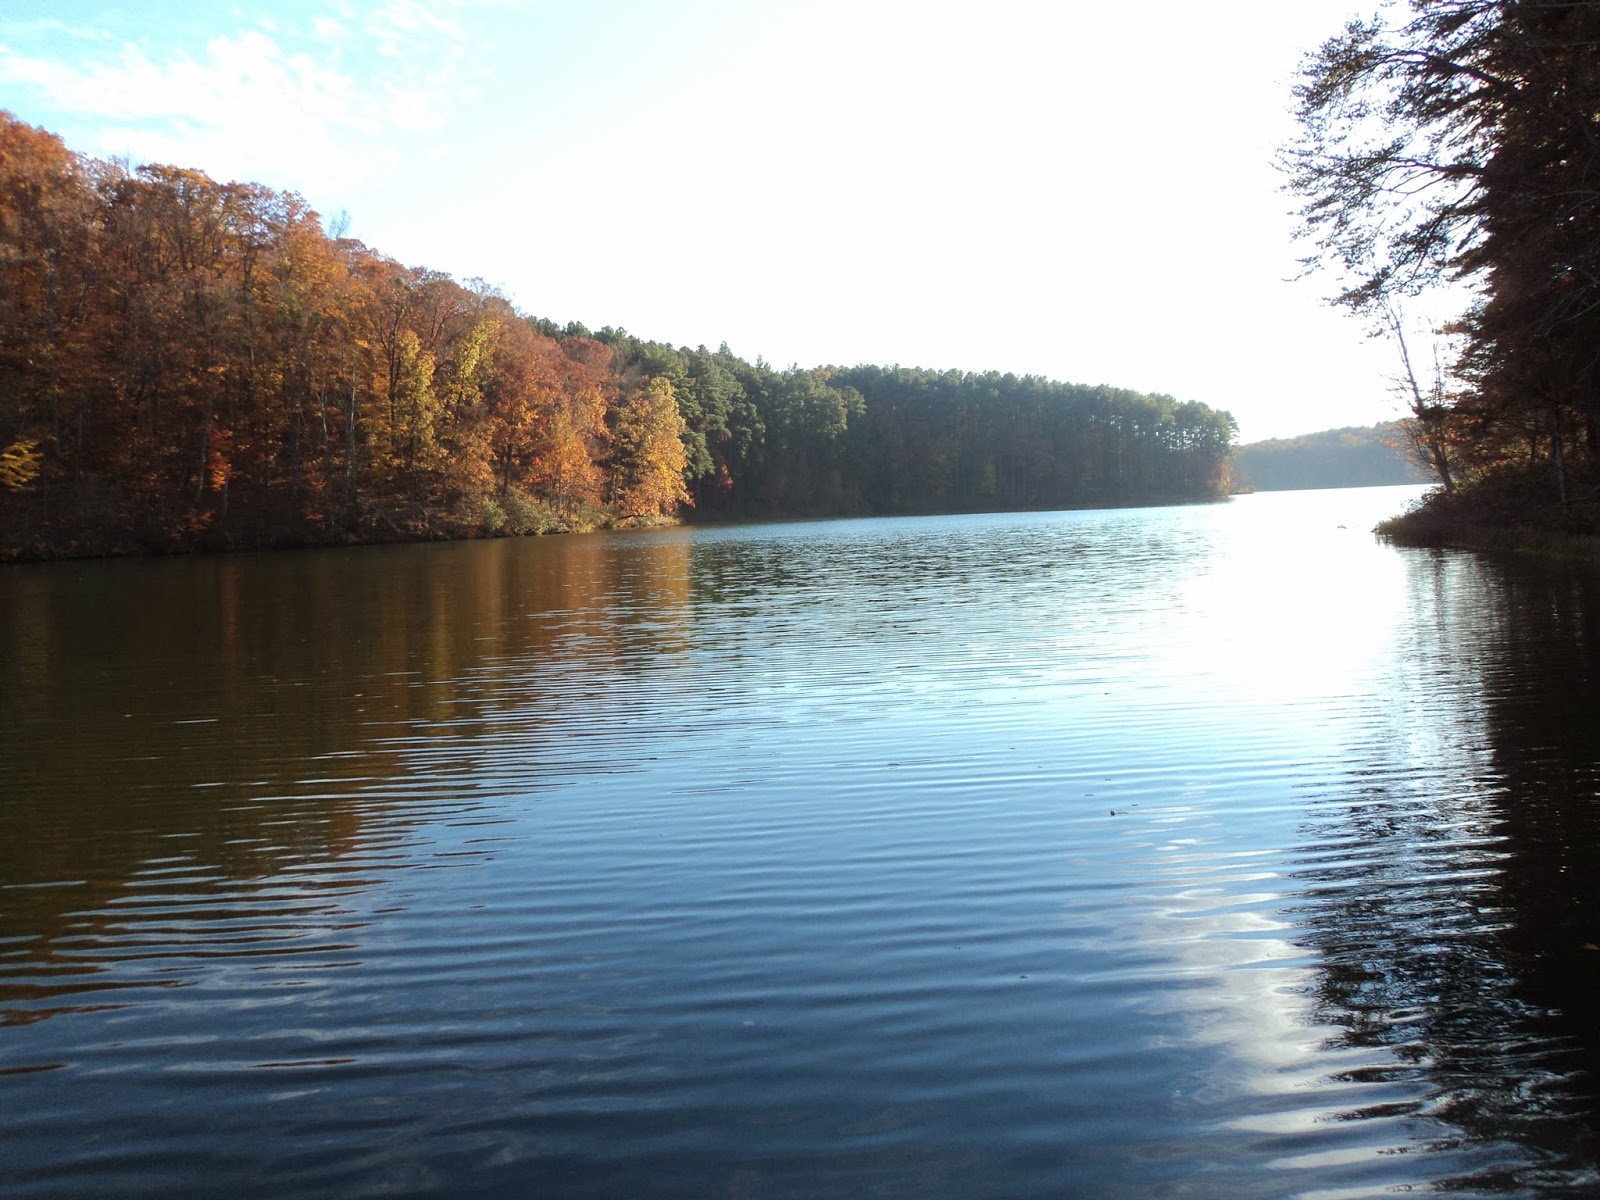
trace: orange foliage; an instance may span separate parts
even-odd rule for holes
[[[0,396],[0,446],[6,453],[3,495],[15,498],[0,516],[0,558],[18,553],[24,525],[36,548],[77,544],[87,551],[380,535],[387,531],[465,530],[481,501],[515,490],[563,515],[602,503],[619,384],[614,350],[591,337],[548,337],[488,288],[467,289],[439,272],[403,266],[352,240],[330,238],[302,199],[255,185],[218,183],[197,171],[159,165],[129,169],[75,156],[55,137],[0,113]]]

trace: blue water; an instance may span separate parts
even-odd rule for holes
[[[829,522],[168,561],[13,567],[0,574],[1,735],[9,758],[0,812],[0,1195],[33,1196],[1355,1197],[1412,1189],[1471,1195],[1587,1195],[1595,1192],[1596,764],[1593,578],[1582,569],[1388,548],[1367,532],[1417,489],[1254,495],[1208,507]]]

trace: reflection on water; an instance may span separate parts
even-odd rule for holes
[[[469,827],[476,808],[470,742],[490,732],[483,713],[515,692],[486,698],[480,680],[539,661],[540,676],[622,658],[628,648],[662,644],[686,586],[686,548],[653,555],[647,579],[590,541],[574,540],[564,554],[516,557],[510,543],[361,552],[18,568],[0,597],[6,635],[4,707],[9,796],[0,809],[0,843],[7,847],[0,937],[35,960],[25,982],[0,978],[0,1002],[190,982],[168,960],[201,958],[226,946],[305,954],[310,928],[343,929],[349,915],[338,896],[384,875],[380,864],[413,858],[432,826]],[[149,954],[144,921],[181,921],[174,946]],[[7,1004],[0,1020],[32,1021],[51,1009]],[[130,955],[105,943],[130,932],[140,923],[140,948]],[[322,951],[344,953],[348,941],[330,932]],[[435,857],[469,858],[489,851],[448,848]],[[618,682],[596,673],[595,685],[613,689]],[[111,962],[127,968],[105,980]]]
[[[1401,1111],[1429,1116],[1444,1125],[1433,1139],[1462,1161],[1456,1185],[1588,1196],[1600,1186],[1594,1167],[1600,1035],[1594,998],[1600,995],[1600,878],[1592,868],[1600,831],[1596,784],[1600,753],[1593,658],[1599,596],[1593,571],[1565,564],[1505,563],[1438,553],[1408,556],[1410,612],[1392,682],[1395,709],[1376,743],[1357,747],[1363,768],[1319,787],[1311,840],[1304,848],[1305,936],[1319,951],[1318,1011],[1339,1027],[1339,1045],[1386,1048],[1394,1061],[1373,1076],[1412,1084],[1414,1097]]]
[[[176,561],[13,567],[0,574],[0,847],[0,1192],[10,1195],[1058,1196],[1364,1196],[1408,1188],[1522,1196],[1594,1192],[1600,902],[1595,578],[1584,570],[1381,547],[1365,532],[1404,492],[1257,495],[1210,508],[818,523]]]

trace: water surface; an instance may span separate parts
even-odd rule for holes
[[[1595,1194],[1600,914],[1596,577],[1584,569],[1383,547],[1367,531],[1416,489],[1251,495],[1214,507],[811,523],[272,555],[16,567],[0,572],[0,1195],[37,1196],[1356,1197],[1408,1189],[1498,1197]]]

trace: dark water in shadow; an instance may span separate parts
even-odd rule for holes
[[[0,578],[0,1195],[736,1197],[1370,1196],[1405,1190],[1501,1196],[1595,1195],[1600,914],[1596,577],[1584,569],[1383,548],[1364,532],[1403,491],[1255,495],[1212,508],[822,523],[211,559],[8,568]]]

